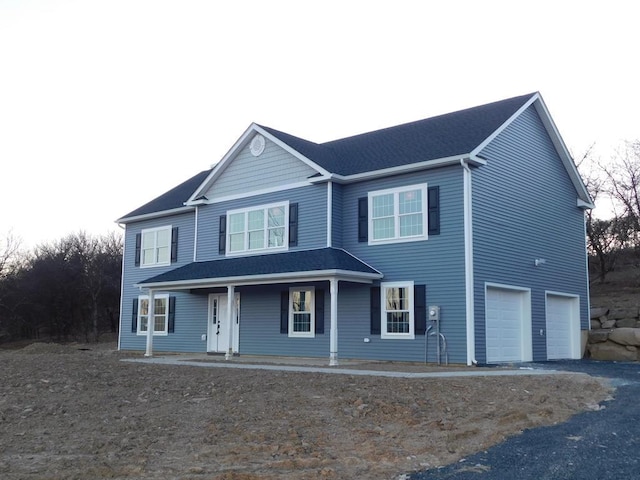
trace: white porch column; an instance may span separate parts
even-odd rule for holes
[[[149,289],[148,294],[148,310],[147,325],[146,348],[145,357],[151,357],[153,354],[153,336],[155,325],[155,292],[151,289]]]
[[[231,360],[233,356],[233,333],[235,317],[235,290],[233,285],[229,285],[227,288],[227,310],[228,332],[228,350],[225,356],[225,360]]]
[[[329,366],[338,366],[338,322],[337,324],[338,316],[338,281],[335,277],[330,280],[330,318],[330,361]]]

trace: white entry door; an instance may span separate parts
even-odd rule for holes
[[[548,359],[579,359],[581,355],[579,345],[580,332],[579,309],[579,297],[558,295],[554,294],[547,294],[546,301],[546,325],[547,333],[546,338]]]
[[[531,350],[530,319],[527,314],[527,305],[529,297],[528,291],[505,288],[487,287],[486,292],[486,354],[488,363],[498,362],[529,361],[532,355]]]
[[[233,328],[233,352],[237,354],[239,345],[239,294],[236,292],[235,297],[236,305],[234,322],[228,322],[228,302],[226,294],[209,294],[209,301],[208,326],[207,343],[207,351],[215,353],[227,353],[229,348],[229,327]]]

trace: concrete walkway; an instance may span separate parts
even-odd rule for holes
[[[127,362],[168,365],[183,365],[207,368],[221,368],[252,369],[276,371],[317,373],[404,378],[435,378],[485,376],[542,375],[555,374],[576,374],[571,372],[525,366],[517,367],[494,367],[490,368],[450,366],[435,366],[422,364],[389,362],[379,361],[342,360],[340,366],[332,367],[325,366],[327,359],[309,358],[240,356],[228,361],[222,356],[213,356],[202,354],[176,354],[157,356],[146,358],[129,358],[121,360]]]

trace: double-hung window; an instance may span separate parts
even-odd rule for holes
[[[227,216],[228,227],[227,232],[228,237],[227,242],[229,254],[234,254],[265,251],[284,250],[288,249],[288,224],[289,206],[287,202],[238,210],[228,211]]]
[[[154,326],[154,335],[168,335],[169,299],[169,294],[158,294],[154,296],[154,314],[153,318]],[[138,329],[137,333],[146,335],[149,322],[149,296],[140,296],[138,299],[138,317],[137,321]]]
[[[305,287],[303,288],[291,288],[289,292],[289,327],[288,331],[290,337],[315,337],[315,308],[314,287]]]
[[[141,266],[156,266],[169,265],[171,260],[171,251],[172,229],[170,226],[157,228],[142,230],[141,245]]]
[[[371,192],[368,194],[369,216],[369,244],[423,240],[427,238],[427,184],[423,184]]]
[[[414,315],[414,285],[412,281],[410,282],[387,282],[381,284],[381,338],[406,338],[413,339],[415,334]]]

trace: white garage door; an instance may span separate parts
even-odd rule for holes
[[[580,358],[579,347],[579,337],[580,333],[579,316],[579,298],[575,297],[547,294],[546,304],[547,356],[548,359],[571,359]]]
[[[486,294],[486,350],[488,363],[499,362],[521,361],[525,360],[527,356],[523,350],[523,339],[526,335],[525,329],[525,302],[528,294],[522,291],[491,287],[487,287]]]

